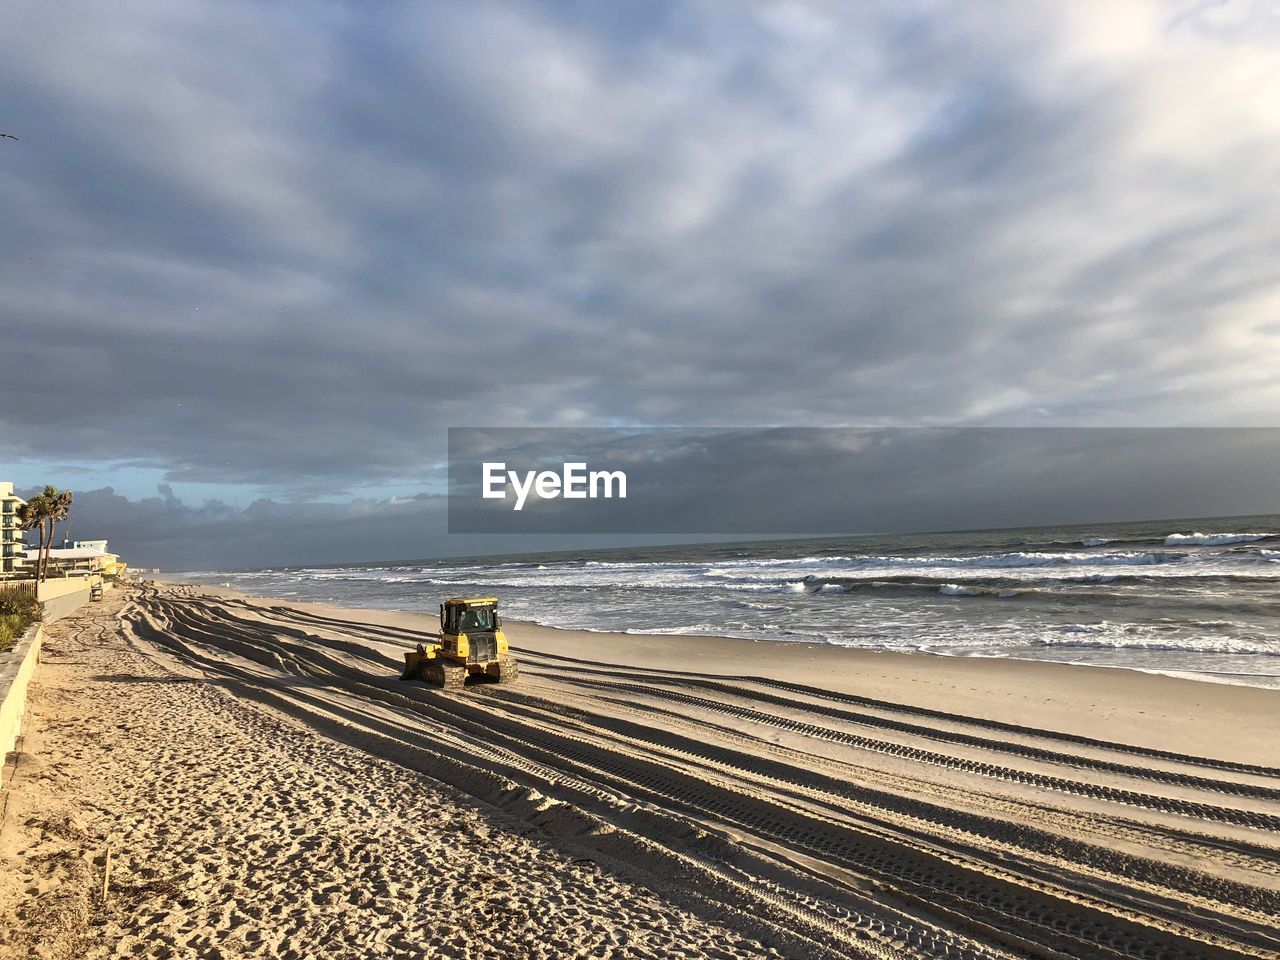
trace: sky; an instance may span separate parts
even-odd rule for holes
[[[24,490],[48,482],[77,491],[73,536],[106,536],[136,564],[181,567],[337,562],[514,548],[514,542],[445,536],[441,519],[447,428],[462,426],[1277,426],[1280,399],[1280,9],[1270,2],[776,3],[235,2],[87,3],[10,0],[1,11],[0,90],[0,195],[1,471]]]

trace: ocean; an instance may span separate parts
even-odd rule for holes
[[[1280,688],[1280,515],[1259,516],[926,534],[885,535],[527,554],[493,557],[186,573],[193,582],[232,587],[256,595],[384,609],[434,611],[445,596],[496,594],[507,616],[562,628],[685,635],[724,635],[773,642],[808,642],[924,654],[1034,659],[1125,668]]]

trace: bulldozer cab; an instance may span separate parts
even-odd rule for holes
[[[507,652],[505,638],[501,631],[496,598],[452,598],[441,604],[441,654],[467,664],[486,663]]]
[[[441,633],[452,635],[494,631],[500,627],[500,618],[497,612],[497,600],[492,598],[477,598],[473,599],[451,599],[442,604],[440,610]]]

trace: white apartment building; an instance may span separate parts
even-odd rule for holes
[[[26,502],[13,492],[13,482],[0,482],[0,577],[12,577],[25,575],[27,560],[25,533],[20,529],[17,516],[18,507]]]

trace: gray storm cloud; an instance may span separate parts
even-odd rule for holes
[[[1280,237],[1280,80],[1273,69],[1280,33],[1266,5],[1150,3],[844,5],[840,4],[347,3],[81,4],[73,17],[44,2],[6,4],[0,127],[21,139],[0,141],[0,285],[5,367],[0,458],[132,462],[162,469],[174,483],[250,484],[295,498],[428,477],[444,453],[446,427],[473,424],[1274,424],[1280,404],[1280,300],[1275,253]]]

